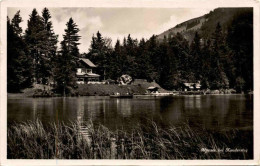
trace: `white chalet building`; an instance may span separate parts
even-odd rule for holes
[[[87,84],[97,82],[99,82],[100,76],[100,75],[94,73],[97,67],[96,65],[92,63],[89,59],[83,58],[79,58],[79,60],[77,62],[77,70],[76,74],[77,80],[77,84]]]

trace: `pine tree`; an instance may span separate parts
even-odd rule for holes
[[[49,10],[46,8],[44,8],[42,12],[43,29],[41,33],[43,42],[42,40],[43,45],[41,47],[42,53],[39,59],[40,75],[42,78],[42,83],[44,84],[48,83],[53,76],[53,71],[52,71],[54,67],[54,63],[57,48],[57,44],[58,40],[57,41],[58,36],[56,35],[55,34],[53,30],[52,22],[50,21],[51,17]]]
[[[42,12],[42,16],[44,24],[44,29],[46,41],[45,48],[46,53],[45,53],[51,65],[52,68],[54,64],[51,63],[55,60],[56,50],[57,52],[58,35],[55,34],[53,28],[52,22],[50,21],[51,17],[49,10],[46,8],[44,8]]]
[[[81,43],[78,43],[78,42],[81,37],[81,36],[78,35],[79,29],[77,24],[76,26],[76,22],[75,24],[72,18],[70,18],[66,25],[68,27],[65,30],[65,35],[63,35],[64,40],[63,41],[66,46],[68,51],[74,58],[78,58],[80,54],[79,53],[78,45]]]
[[[128,71],[128,67],[129,65],[127,57],[126,46],[126,39],[124,38],[123,46],[119,44],[121,43],[118,42],[115,46],[115,47],[114,51],[116,56],[118,60],[119,66],[119,70],[118,75],[119,73],[118,77],[119,77],[124,74],[129,74]]]
[[[110,48],[111,43],[111,39],[109,38],[103,38],[101,33],[98,31],[95,36],[92,37],[91,46],[89,50],[89,57],[91,57],[91,59],[98,67],[98,72],[104,80],[106,79],[108,70],[110,58],[112,54],[112,48]]]
[[[27,56],[28,53],[26,44],[21,36],[22,36],[22,29],[19,25],[22,21],[22,19],[20,15],[20,11],[18,11],[15,15],[11,22],[11,24],[9,19],[8,17],[7,26],[7,91],[10,92],[18,92],[24,88],[30,87],[32,83],[31,63],[30,65],[31,60],[29,56]]]
[[[149,56],[145,58],[147,62],[147,70],[148,80],[152,81],[154,80],[158,82],[159,81],[159,77],[161,65],[161,61],[160,52],[158,50],[158,43],[155,35],[153,35],[146,43],[147,50],[146,51],[145,56]]]
[[[163,74],[164,64],[163,58],[166,56],[168,47],[168,41],[166,37],[166,35],[164,39],[160,44],[159,42],[157,53],[158,58],[159,56],[160,62],[158,67],[157,65],[157,71],[158,73],[156,81],[157,82],[161,84],[162,80],[161,82],[162,78],[161,77],[164,73]]]
[[[80,36],[78,34],[79,30],[74,22],[72,18],[70,18],[66,25],[65,33],[63,36],[63,40],[61,43],[61,49],[58,54],[56,59],[57,59],[54,71],[54,79],[56,83],[57,87],[56,86],[57,91],[64,94],[64,95],[68,93],[73,93],[73,88],[75,87],[76,77],[76,65],[79,55],[79,50],[78,48]]]
[[[89,50],[89,51],[88,55],[87,55],[94,64],[97,64],[98,58],[97,53],[98,55],[98,50],[97,39],[94,34],[93,34],[90,47]]]
[[[142,38],[139,43],[137,51],[136,60],[135,58],[137,66],[136,71],[136,78],[145,79],[149,81],[151,81],[155,78],[151,78],[153,77],[153,67],[151,63],[151,59],[149,55],[149,52],[147,42]]]
[[[16,35],[21,36],[22,34],[22,29],[19,24],[23,21],[20,15],[20,9],[14,16],[11,22],[13,30]]]
[[[126,40],[126,42],[124,46],[124,52],[126,53],[125,57],[127,58],[126,64],[127,68],[126,70],[126,74],[130,75],[132,78],[136,78],[137,72],[137,66],[136,61],[137,51],[136,53],[137,49],[138,43],[137,39],[133,39],[130,34],[129,34]]]
[[[122,75],[121,67],[122,63],[121,49],[121,45],[119,40],[118,39],[115,45],[114,51],[113,51],[109,61],[110,62],[109,65],[109,78],[110,78],[114,80],[118,80],[116,79]]]
[[[210,74],[211,68],[211,64],[210,60],[211,56],[210,54],[211,54],[210,48],[211,44],[211,39],[210,41],[209,39],[205,41],[203,47],[201,51],[202,55],[201,61],[202,67],[201,65],[202,69],[201,76],[202,76],[201,83],[202,89],[206,89],[210,88],[209,81]]]
[[[215,31],[212,35],[212,40],[213,40],[211,48],[212,53],[211,54],[211,67],[209,80],[211,85],[210,85],[212,90],[213,89],[228,88],[229,86],[229,81],[224,71],[223,64],[221,64],[221,58],[223,55],[223,44],[224,46],[223,40],[224,42],[224,37],[220,23],[217,23],[217,25]]]
[[[124,36],[123,43],[123,47],[126,47],[127,44],[126,39]]]
[[[32,58],[33,70],[34,82],[37,83],[46,84],[50,82],[50,78],[52,77],[53,73],[52,74],[53,63],[56,52],[57,47],[56,45],[58,41],[57,40],[57,36],[53,31],[52,23],[50,20],[51,16],[48,9],[44,8],[42,12],[42,17],[39,15],[36,9],[33,9],[27,24],[28,26],[25,32],[25,36],[24,37],[29,49],[29,54]]]
[[[37,83],[43,83],[42,77],[43,78],[45,78],[47,72],[48,75],[50,70],[46,69],[45,71],[42,65],[44,62],[45,56],[45,40],[44,25],[42,17],[39,16],[35,8],[33,10],[28,21],[27,26],[28,26],[25,32],[25,42],[27,43],[29,51],[29,55],[32,59],[33,68],[33,72],[34,82]]]
[[[106,79],[106,75],[107,61],[106,49],[104,40],[100,32],[98,31],[96,35],[97,52],[98,61],[97,63],[101,77],[102,78],[105,80]]]
[[[160,85],[164,88],[170,90],[171,90],[177,87],[178,85],[178,83],[173,79],[178,79],[178,78],[174,76],[177,76],[177,65],[174,53],[171,47],[167,47],[167,51],[166,53],[162,58],[162,65],[163,63],[162,70],[160,76]]]
[[[177,45],[177,38],[175,37],[170,37],[169,35],[167,48],[166,54],[162,56],[161,60],[162,66],[162,68],[160,76],[160,85],[164,88],[170,90],[177,89],[180,83],[180,76],[179,65],[180,65],[178,57],[178,53],[176,49]]]
[[[231,82],[235,88],[239,91],[253,90],[253,34],[253,9],[251,8],[246,11],[238,14],[234,17],[228,30],[227,39],[227,44],[230,52],[229,55],[233,63],[230,67],[230,75],[234,77],[231,78]]]
[[[190,47],[191,47],[190,52],[192,60],[193,58],[193,63],[189,65],[192,65],[190,66],[193,71],[195,71],[195,76],[197,81],[200,81],[201,77],[202,79],[201,72],[202,74],[202,70],[201,66],[202,66],[201,62],[202,58],[201,60],[201,55],[202,53],[201,52],[200,37],[198,33],[199,32],[195,32],[195,35]]]
[[[172,38],[174,44],[173,45],[173,50],[176,57],[177,69],[177,70],[180,74],[181,75],[177,77],[180,77],[179,84],[186,82],[192,82],[196,81],[195,78],[195,74],[193,73],[197,72],[192,68],[193,64],[193,57],[188,53],[190,53],[190,49],[188,41],[185,39],[181,33],[177,33],[175,37]]]

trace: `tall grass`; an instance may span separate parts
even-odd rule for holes
[[[138,125],[130,131],[121,129],[121,130],[112,131],[102,125],[94,125],[91,121],[83,125],[77,122],[72,122],[68,124],[61,123],[57,124],[51,124],[44,126],[38,119],[34,122],[30,122],[18,123],[8,126],[8,158],[11,159],[249,159],[253,158],[253,152],[252,131],[241,131],[233,129],[228,131],[214,132],[203,129],[192,129],[187,123],[180,127],[172,126],[166,128],[159,127],[155,122],[151,121],[144,125]],[[202,148],[215,149],[231,148],[248,149],[248,153],[220,153],[222,152],[206,153],[201,151]]]

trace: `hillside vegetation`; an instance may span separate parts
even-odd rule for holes
[[[86,84],[78,85],[77,94],[83,96],[89,96],[102,95],[106,96],[108,95],[112,95],[115,93],[125,94],[129,93],[134,94],[144,94],[147,92],[147,88],[151,86],[159,87],[159,92],[168,92],[162,88],[157,84],[153,82],[149,83],[150,82],[144,82],[141,84],[123,85],[113,84],[109,85],[103,84]]]
[[[190,42],[193,40],[196,30],[202,38],[207,39],[205,38],[210,38],[210,36],[214,31],[217,24],[217,23],[221,23],[224,33],[227,33],[228,27],[229,27],[231,23],[233,18],[242,13],[249,12],[247,11],[252,11],[252,8],[217,8],[209,13],[204,15],[200,17],[194,18],[179,24],[172,28],[156,36],[159,41],[163,40],[164,36],[168,37],[170,35],[172,36],[178,34],[176,33],[180,33]]]

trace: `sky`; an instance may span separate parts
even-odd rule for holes
[[[89,8],[48,8],[52,16],[51,20],[53,24],[54,32],[59,36],[58,38],[59,42],[63,40],[64,29],[66,28],[66,24],[71,16],[80,30],[79,35],[81,36],[80,43],[79,47],[80,53],[88,52],[91,41],[92,36],[96,34],[99,30],[103,37],[108,37],[112,39],[113,46],[118,38],[122,42],[123,38],[128,36],[130,33],[132,38],[136,38],[139,40],[142,38],[149,39],[153,34],[157,35],[173,27],[178,24],[193,18],[201,16],[210,12],[213,8],[141,8]],[[23,21],[20,25],[24,32],[27,27],[27,21],[33,9],[34,8],[8,8],[8,16],[11,20],[16,12],[20,9],[20,14],[23,20]],[[40,16],[43,8],[36,8]]]

